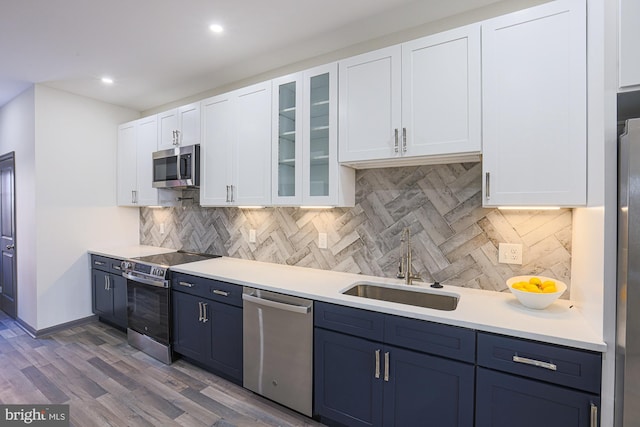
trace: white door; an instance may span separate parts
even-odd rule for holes
[[[636,0],[620,0],[619,21],[619,84],[620,88],[632,88],[635,86],[640,86],[640,54],[638,50],[638,42],[640,39],[640,1]]]
[[[482,27],[483,129],[483,169],[484,173],[483,200],[484,206],[513,205],[545,205],[578,206],[586,204],[586,31],[585,2],[580,0],[557,0],[543,5],[487,21]]]
[[[397,45],[339,61],[339,137],[340,143],[339,162],[349,162],[400,157],[399,136],[401,125],[401,46]]]
[[[150,206],[158,204],[158,190],[152,186],[153,174],[153,168],[152,153],[157,150],[158,134],[157,116],[154,115],[137,121],[136,155],[137,173],[137,192],[138,197],[137,204],[140,206]]]
[[[233,178],[232,199],[235,205],[252,206],[267,206],[271,204],[271,139],[272,135],[271,130],[272,115],[271,80],[245,88],[234,92],[235,112],[234,110],[235,134],[233,152]]]
[[[200,102],[179,107],[177,110],[178,124],[178,130],[177,141],[180,146],[186,146],[200,144],[201,136],[201,128],[200,123],[201,119],[200,106]]]
[[[475,24],[409,42],[402,45],[402,138],[401,149],[403,156],[443,155],[462,153],[479,153],[481,149],[481,109],[480,24]]]
[[[177,132],[179,128],[178,119],[178,114],[177,109],[171,109],[173,110],[166,111],[157,115],[158,119],[158,150],[163,150],[175,148],[176,142]]]
[[[137,154],[136,135],[137,131],[136,122],[131,122],[120,125],[118,129],[117,154],[117,206],[136,206],[137,176]]]
[[[200,205],[205,206],[223,206],[230,204],[230,189],[232,182],[232,176],[231,172],[233,140],[234,136],[233,105],[231,94],[225,94],[204,100],[201,104],[202,112],[201,172],[200,187]]]

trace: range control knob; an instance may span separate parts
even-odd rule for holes
[[[121,264],[121,268],[124,269],[131,269],[132,265],[132,263],[128,261],[122,261]]]

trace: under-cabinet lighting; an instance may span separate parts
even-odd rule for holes
[[[263,209],[266,207],[262,206],[238,206],[239,209]]]
[[[211,24],[209,27],[210,31],[214,32],[215,33],[221,33],[225,30],[224,29],[221,25],[217,24]]]
[[[562,209],[560,207],[546,206],[499,206],[498,209],[503,210],[558,210]]]
[[[113,84],[114,82],[113,78],[106,76],[105,76],[101,78],[101,82],[104,84],[109,85]]]
[[[156,209],[160,209],[166,207],[164,206],[157,205],[153,205],[151,206],[147,206],[147,208]]]
[[[333,206],[300,206],[301,209],[332,209],[335,207]]]

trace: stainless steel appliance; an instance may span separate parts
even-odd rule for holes
[[[617,427],[638,425],[640,418],[640,245],[640,119],[626,120],[625,130],[620,139],[618,157],[618,265],[617,314],[616,365],[615,398],[615,423]]]
[[[199,187],[200,157],[200,145],[190,145],[192,146],[179,147],[155,152],[152,154],[153,164],[153,180],[152,184],[154,188],[170,188],[177,189],[184,188]]]
[[[171,344],[171,314],[170,271],[171,266],[218,257],[215,255],[199,254],[183,251],[168,253],[129,259],[122,262],[122,274],[127,280],[127,338],[130,345],[165,363],[170,364],[173,360]]]
[[[312,416],[313,301],[281,294],[245,287],[243,291],[243,386],[263,396],[308,416]]]

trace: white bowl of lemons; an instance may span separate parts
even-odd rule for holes
[[[564,282],[551,278],[543,276],[516,276],[507,280],[506,283],[509,289],[524,306],[534,309],[545,309],[559,298],[566,290],[567,286]]]

